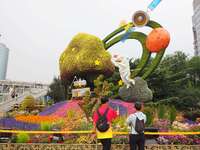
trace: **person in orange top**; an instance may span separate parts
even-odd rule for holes
[[[111,148],[111,141],[112,137],[113,137],[111,124],[112,122],[117,116],[118,115],[117,112],[108,105],[108,101],[109,101],[108,97],[102,97],[101,100],[101,104],[99,108],[94,112],[93,117],[93,121],[97,136],[97,139],[99,139],[103,146],[103,150],[110,150]],[[108,123],[109,127],[106,131],[102,132],[98,130],[97,125],[98,120],[100,116],[102,116],[105,115],[107,123]]]

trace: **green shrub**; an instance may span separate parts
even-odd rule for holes
[[[151,112],[147,112],[145,113],[147,117],[146,125],[148,126],[151,126],[153,122],[153,116]]]
[[[167,107],[163,105],[159,105],[158,108],[158,118],[161,119],[165,119],[165,111],[166,113],[165,107]]]
[[[40,125],[40,129],[43,131],[50,131],[52,128],[52,124],[48,122],[42,122]]]
[[[95,81],[94,79],[94,87],[95,85],[94,92],[97,97],[107,96],[110,97],[112,95],[112,91],[111,90],[112,84],[105,80],[105,77],[103,75],[99,75]]]
[[[22,103],[21,108],[19,109],[24,110],[30,112],[35,109],[36,103],[36,101],[34,97],[30,95],[28,96],[26,96]]]
[[[184,111],[183,113],[185,118],[190,119],[188,120],[196,121],[197,118],[200,118],[200,110],[196,110],[192,111]]]
[[[176,119],[177,111],[175,107],[173,106],[171,106],[169,113],[169,119],[171,123]]]
[[[91,122],[82,121],[80,124],[80,126],[74,130],[84,130],[82,131],[87,130],[92,130],[93,128],[93,123]]]
[[[17,137],[16,142],[19,143],[27,143],[30,139],[29,135],[26,133],[20,133],[16,135],[18,136]]]
[[[126,122],[127,117],[125,116],[118,116],[114,121],[113,119],[112,128],[113,126],[113,130],[118,131],[128,131],[127,125]]]
[[[148,106],[144,108],[144,113],[146,114],[147,118],[146,126],[151,126],[153,122],[154,116],[154,114],[156,110],[155,106],[151,105],[153,106]]]

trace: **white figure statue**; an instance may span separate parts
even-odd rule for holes
[[[131,85],[135,85],[135,80],[130,78],[131,73],[130,70],[129,59],[127,58],[125,58],[119,55],[112,55],[112,56],[111,60],[114,65],[119,68],[119,70],[120,76],[122,80],[128,89]]]

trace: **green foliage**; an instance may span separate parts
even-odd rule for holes
[[[159,105],[158,108],[158,118],[161,119],[165,119],[166,115],[166,106],[162,105]]]
[[[189,111],[185,111],[184,113],[184,117],[190,120],[195,121],[196,121],[197,118],[200,118],[200,109],[196,109],[196,110]]]
[[[186,54],[181,51],[176,51],[175,53],[171,55],[167,55],[163,60],[160,66],[163,67],[165,67],[166,73],[171,74],[182,71],[183,70],[184,70],[187,64],[187,58]]]
[[[156,102],[155,104],[163,105],[167,106],[168,105],[173,107],[174,106],[177,111],[181,111],[187,116],[189,116],[186,118],[192,118],[192,120],[194,120],[196,119],[198,115],[193,115],[195,114],[199,114],[200,117],[200,92],[199,88],[186,88],[188,89],[184,89],[180,90],[178,94],[177,93],[177,97],[173,97],[161,100]],[[170,116],[169,117],[170,119]]]
[[[78,130],[83,131],[92,130],[93,128],[93,122],[90,122],[82,121],[77,129],[74,130]]]
[[[179,90],[187,87],[187,57],[183,52],[177,51],[179,52],[175,52],[175,54],[171,55],[167,55],[160,64],[158,68],[155,71],[150,77],[148,80],[150,88],[152,89],[154,96],[155,99],[165,99],[176,95],[179,91]]]
[[[145,107],[144,112],[145,113],[147,118],[146,125],[148,127],[152,126],[154,117],[155,110],[154,112],[155,108],[153,106],[151,107]]]
[[[200,89],[198,88],[189,88],[181,90],[180,89],[179,95],[178,93],[179,99],[180,100],[175,103],[176,108],[185,112],[188,111],[200,110]]]
[[[150,77],[148,80],[149,86],[152,89],[154,97],[154,101],[158,104],[170,105],[175,107],[177,111],[181,111],[185,114],[189,114],[190,111],[194,114],[200,114],[198,110],[200,110],[200,70],[200,57],[193,57],[189,59],[183,52],[179,51],[171,55],[167,55],[156,70]],[[186,115],[188,116],[192,116],[192,114],[190,115]],[[170,119],[170,114],[169,113],[169,117]],[[175,117],[172,117],[170,120]]]
[[[110,97],[112,95],[111,86],[112,86],[111,83],[107,82],[109,81],[104,80],[104,76],[103,75],[99,75],[101,76],[98,76],[96,80],[94,80],[94,84],[95,86],[94,91],[96,95],[96,96],[100,98],[101,97],[106,96]]]
[[[112,91],[111,95],[109,95],[113,98],[115,98],[119,97],[118,91],[119,91],[120,86],[118,82],[121,80],[120,74],[117,67],[116,69],[115,67],[115,72],[113,74],[110,78],[106,79],[110,85],[110,91]]]
[[[52,124],[52,127],[56,129],[61,129],[64,125],[64,119],[62,119],[64,118],[60,119]]]
[[[50,106],[54,104],[54,101],[51,99],[50,98],[47,102],[47,105]]]
[[[163,104],[161,105],[175,105],[178,100],[179,102],[179,97],[171,97],[169,98],[164,99],[154,102],[155,105]]]
[[[127,117],[125,116],[118,116],[114,121],[113,119],[112,125],[114,130],[117,131],[128,131],[127,125],[126,122]]]
[[[47,95],[51,97],[55,103],[58,102],[66,100],[67,97],[65,96],[67,95],[65,91],[66,91],[63,83],[59,78],[54,77],[53,82],[50,84],[49,89],[50,89],[47,94]]]
[[[20,108],[22,110],[24,110],[30,112],[35,109],[36,105],[36,101],[34,97],[30,95],[26,97],[24,98],[26,99],[24,99]]]
[[[188,71],[189,69],[188,74],[190,79],[193,85],[196,86],[200,87],[200,56],[198,56],[191,58],[188,62]]]
[[[11,138],[11,143],[16,143],[17,141],[17,135],[13,135]]]
[[[173,106],[170,107],[169,115],[169,119],[171,123],[174,121],[175,121],[177,115],[177,111],[175,107]]]
[[[147,118],[146,126],[151,126],[153,122],[153,116],[151,112],[147,112],[145,113],[148,119]]]
[[[80,106],[85,113],[86,116],[89,122],[89,119],[92,115],[92,111],[97,101],[98,100],[94,98],[90,98],[90,94],[91,93],[87,92],[84,97],[83,100],[83,104],[80,105],[82,106]]]
[[[40,125],[40,129],[43,131],[51,131],[53,126],[52,125],[51,123],[47,122],[42,122]]]
[[[17,137],[16,142],[19,143],[27,143],[30,139],[29,135],[26,133],[20,133],[16,135],[18,136]]]

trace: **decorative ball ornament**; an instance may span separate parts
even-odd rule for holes
[[[157,53],[161,51],[163,49],[167,48],[168,45],[170,41],[170,35],[168,31],[163,28],[157,28],[153,30],[152,30],[148,36],[147,35],[146,44],[147,49],[151,52],[155,52]]]
[[[137,27],[142,27],[146,25],[149,21],[150,17],[149,16],[146,12],[140,10],[138,11],[137,11],[133,14],[132,19],[133,24]]]

